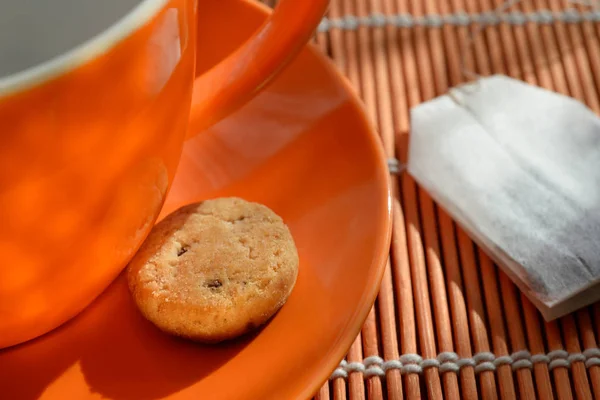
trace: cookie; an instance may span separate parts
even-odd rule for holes
[[[266,206],[236,198],[220,198],[182,207],[169,215],[155,226],[128,266],[128,284],[135,303],[145,318],[167,333],[207,343],[214,343],[234,338],[265,324],[284,304],[291,292],[297,278],[299,259],[292,235],[282,219]]]

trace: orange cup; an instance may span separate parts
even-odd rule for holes
[[[223,118],[255,95],[306,44],[324,12],[329,0],[282,0],[268,21],[244,44],[214,68],[195,80],[196,41],[196,13],[201,11],[203,1],[189,0],[140,0],[137,5],[116,23],[92,39],[48,61],[0,79],[0,348],[18,344],[48,332],[73,317],[93,301],[124,268],[154,224],[173,180],[185,138],[199,132]]]

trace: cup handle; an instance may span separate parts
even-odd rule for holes
[[[218,64],[197,78],[194,83],[188,137],[204,130],[220,120],[248,101],[276,75],[302,48],[306,44],[325,13],[329,0],[280,0],[274,11],[267,20],[248,41]]]

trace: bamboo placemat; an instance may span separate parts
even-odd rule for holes
[[[600,337],[600,303],[550,323],[544,322],[538,312],[510,281],[429,196],[405,173],[393,181],[394,228],[390,256],[377,301],[344,361],[316,395],[316,399],[414,399],[419,398],[482,399],[600,399],[600,351],[596,342]],[[437,25],[436,15],[456,13],[476,14],[492,10],[502,5],[503,0],[332,0],[328,16],[332,23],[324,24],[315,41],[353,84],[378,128],[388,157],[405,161],[409,128],[409,108],[443,93],[465,80],[462,66],[483,76],[495,73],[506,74],[571,96],[587,103],[595,112],[600,113],[600,24],[588,21],[572,23],[577,15],[569,11],[562,14],[566,22],[556,21],[550,23],[544,10],[560,11],[570,8],[583,12],[591,9],[561,0],[524,0],[509,10],[517,12],[512,24],[496,24],[480,32],[477,24],[406,27],[406,17],[432,16],[429,25]],[[542,17],[535,22],[523,21],[523,14],[538,12]],[[385,23],[384,15],[400,15],[395,24]],[[361,26],[360,20],[372,26]]]

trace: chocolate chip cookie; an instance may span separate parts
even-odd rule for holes
[[[146,318],[165,332],[202,342],[213,343],[237,337],[266,323],[283,305],[292,291],[298,274],[298,253],[290,231],[281,218],[266,206],[236,198],[219,198],[185,206],[172,213],[156,225],[128,267],[128,283],[135,303]]]

